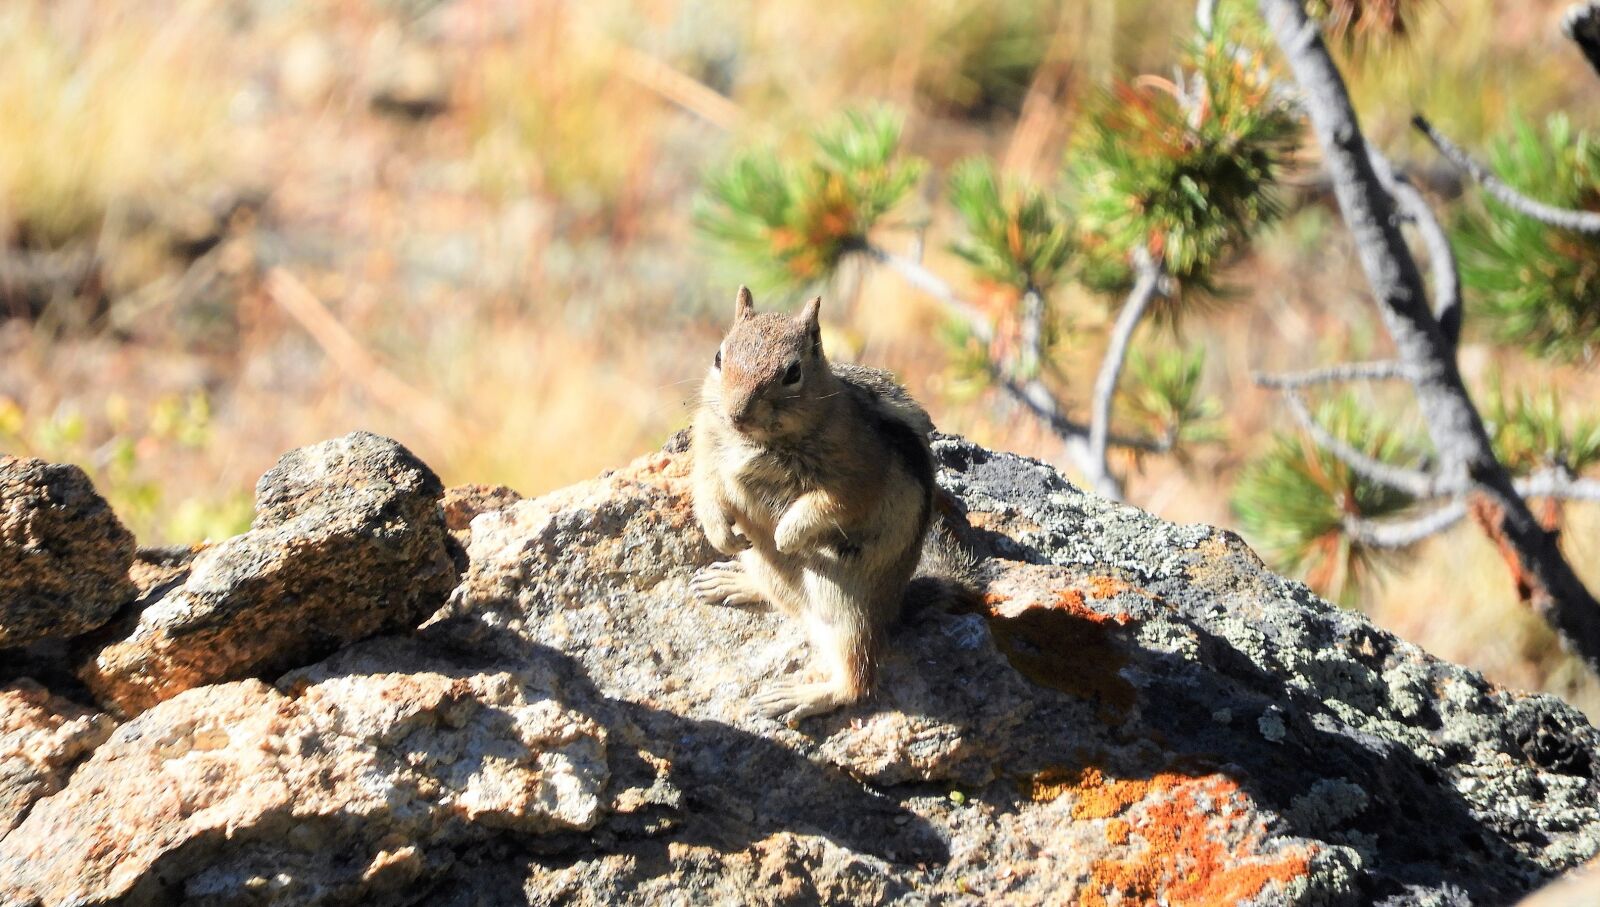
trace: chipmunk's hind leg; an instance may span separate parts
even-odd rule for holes
[[[767,600],[760,586],[739,561],[726,561],[709,565],[697,572],[691,581],[691,589],[699,600],[707,604],[730,606],[754,606],[766,604]]]
[[[760,714],[792,725],[808,717],[826,714],[863,699],[871,689],[876,658],[877,632],[856,613],[813,608],[805,616],[813,662],[827,672],[826,680],[811,682],[791,677],[775,681],[753,699],[751,703]]]

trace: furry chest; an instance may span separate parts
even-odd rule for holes
[[[763,449],[746,448],[728,459],[728,468],[724,474],[726,489],[731,502],[753,521],[769,528],[775,525],[794,500],[815,484],[807,478],[813,472],[801,458]]]

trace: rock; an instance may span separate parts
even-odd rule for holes
[[[562,707],[560,678],[480,669],[432,652],[414,641],[386,639],[353,648],[314,669],[294,673],[276,689],[253,679],[191,690],[153,708],[122,727],[77,771],[68,790],[41,803],[0,845],[0,890],[21,903],[103,902],[350,903],[394,894],[441,868],[440,843],[471,844],[508,831],[528,835],[587,829],[598,820],[608,779],[605,734],[591,719]],[[386,673],[402,663],[407,673]]]
[[[257,483],[257,515],[251,531],[209,547],[173,568],[182,578],[118,627],[80,667],[79,676],[100,701],[120,714],[132,715],[192,687],[248,677],[272,676],[322,658],[347,643],[381,633],[414,628],[440,605],[458,577],[439,505],[442,487],[432,471],[398,443],[359,431],[339,439],[289,452]]]
[[[442,504],[446,526],[464,547],[469,543],[471,522],[480,514],[498,511],[522,499],[519,493],[507,486],[479,484],[472,484],[446,488]]]
[[[74,764],[106,739],[116,725],[109,717],[51,694],[34,681],[22,679],[0,688],[0,839],[17,825],[35,802],[60,790]]]
[[[135,542],[80,468],[70,465],[49,464],[41,460],[0,456],[0,649],[28,644],[39,640],[69,638],[102,625],[137,594],[127,574],[135,554]]]
[[[804,667],[803,634],[770,613],[696,605],[687,582],[714,554],[694,524],[687,496],[689,463],[681,436],[662,451],[596,480],[479,515],[472,523],[471,566],[442,615],[411,638],[367,640],[267,685],[248,681],[189,691],[126,724],[0,844],[0,891],[16,891],[18,904],[200,900],[215,904],[828,903],[1506,904],[1600,850],[1600,733],[1559,700],[1495,689],[1475,673],[1439,661],[1270,572],[1235,536],[1202,526],[1180,527],[1079,492],[1044,465],[943,437],[935,442],[947,520],[982,558],[986,596],[966,612],[919,609],[894,635],[872,700],[793,729],[753,715],[748,700],[775,677]]]

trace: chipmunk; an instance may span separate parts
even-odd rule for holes
[[[830,365],[823,352],[819,324],[820,296],[808,302],[797,317],[755,312],[748,288],[738,290],[733,325],[713,358],[692,429],[694,511],[712,546],[735,559],[710,565],[694,576],[693,592],[706,603],[737,606],[769,603],[805,626],[814,655],[828,673],[822,682],[783,678],[752,700],[758,712],[791,723],[859,701],[870,691],[885,632],[900,614],[907,587],[917,568],[932,517],[935,480],[928,435],[934,428],[926,412],[886,372],[855,365]]]

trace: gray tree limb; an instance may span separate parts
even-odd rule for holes
[[[1524,478],[1517,479],[1514,484],[1519,494],[1525,497],[1540,497],[1569,500],[1600,502],[1600,480],[1577,478],[1571,476],[1563,470],[1545,470]]]
[[[868,244],[860,250],[872,259],[891,268],[912,286],[934,298],[961,317],[971,331],[985,344],[993,340],[993,332],[982,312],[958,295],[949,284],[921,263],[892,253],[875,245]]]
[[[1467,152],[1441,133],[1424,116],[1416,115],[1412,121],[1415,128],[1428,138],[1441,155],[1468,174],[1481,185],[1486,193],[1515,211],[1547,225],[1580,233],[1600,235],[1600,212],[1579,211],[1555,207],[1528,197],[1502,181],[1489,169],[1472,158]]]
[[[1343,363],[1304,372],[1274,375],[1261,373],[1252,374],[1253,380],[1258,386],[1277,389],[1296,389],[1331,383],[1359,381],[1402,380],[1408,378],[1404,363],[1392,360],[1382,360],[1369,362]]]
[[[1287,389],[1283,395],[1292,415],[1317,445],[1331,453],[1358,475],[1410,495],[1420,500],[1426,500],[1444,493],[1445,489],[1438,476],[1416,469],[1394,465],[1365,454],[1331,433],[1319,423],[1296,391]]]
[[[1217,0],[1199,0],[1196,10],[1196,21],[1197,29],[1202,38],[1208,39],[1213,36],[1215,24],[1215,16],[1217,5]]]
[[[1455,500],[1422,516],[1403,520],[1373,521],[1354,516],[1346,516],[1342,525],[1346,533],[1362,544],[1373,548],[1394,549],[1409,547],[1456,525],[1468,513],[1465,501]]]
[[[1364,271],[1398,355],[1408,366],[1420,409],[1440,458],[1441,474],[1451,481],[1464,474],[1496,510],[1498,528],[1532,591],[1532,603],[1592,669],[1600,673],[1600,602],[1584,587],[1548,532],[1538,523],[1493,452],[1485,427],[1462,381],[1451,344],[1431,312],[1420,272],[1400,232],[1395,204],[1374,170],[1344,82],[1319,32],[1299,0],[1258,0],[1258,5],[1303,94],[1312,125],[1334,185],[1341,212],[1354,237]]]
[[[1453,346],[1458,345],[1462,323],[1462,301],[1458,262],[1445,230],[1419,189],[1396,170],[1382,153],[1369,145],[1368,152],[1375,172],[1407,220],[1414,225],[1427,250],[1433,281],[1433,313],[1441,331]]]
[[[1121,487],[1110,474],[1106,458],[1112,404],[1132,337],[1150,304],[1159,293],[1164,270],[1143,247],[1135,250],[1134,260],[1136,281],[1115,322],[1097,376],[1093,392],[1087,458],[1088,473],[1085,477],[1099,494],[1121,500]]]
[[[1565,35],[1577,44],[1597,74],[1600,74],[1600,2],[1589,2],[1576,3],[1568,8],[1563,15],[1562,30]]]

